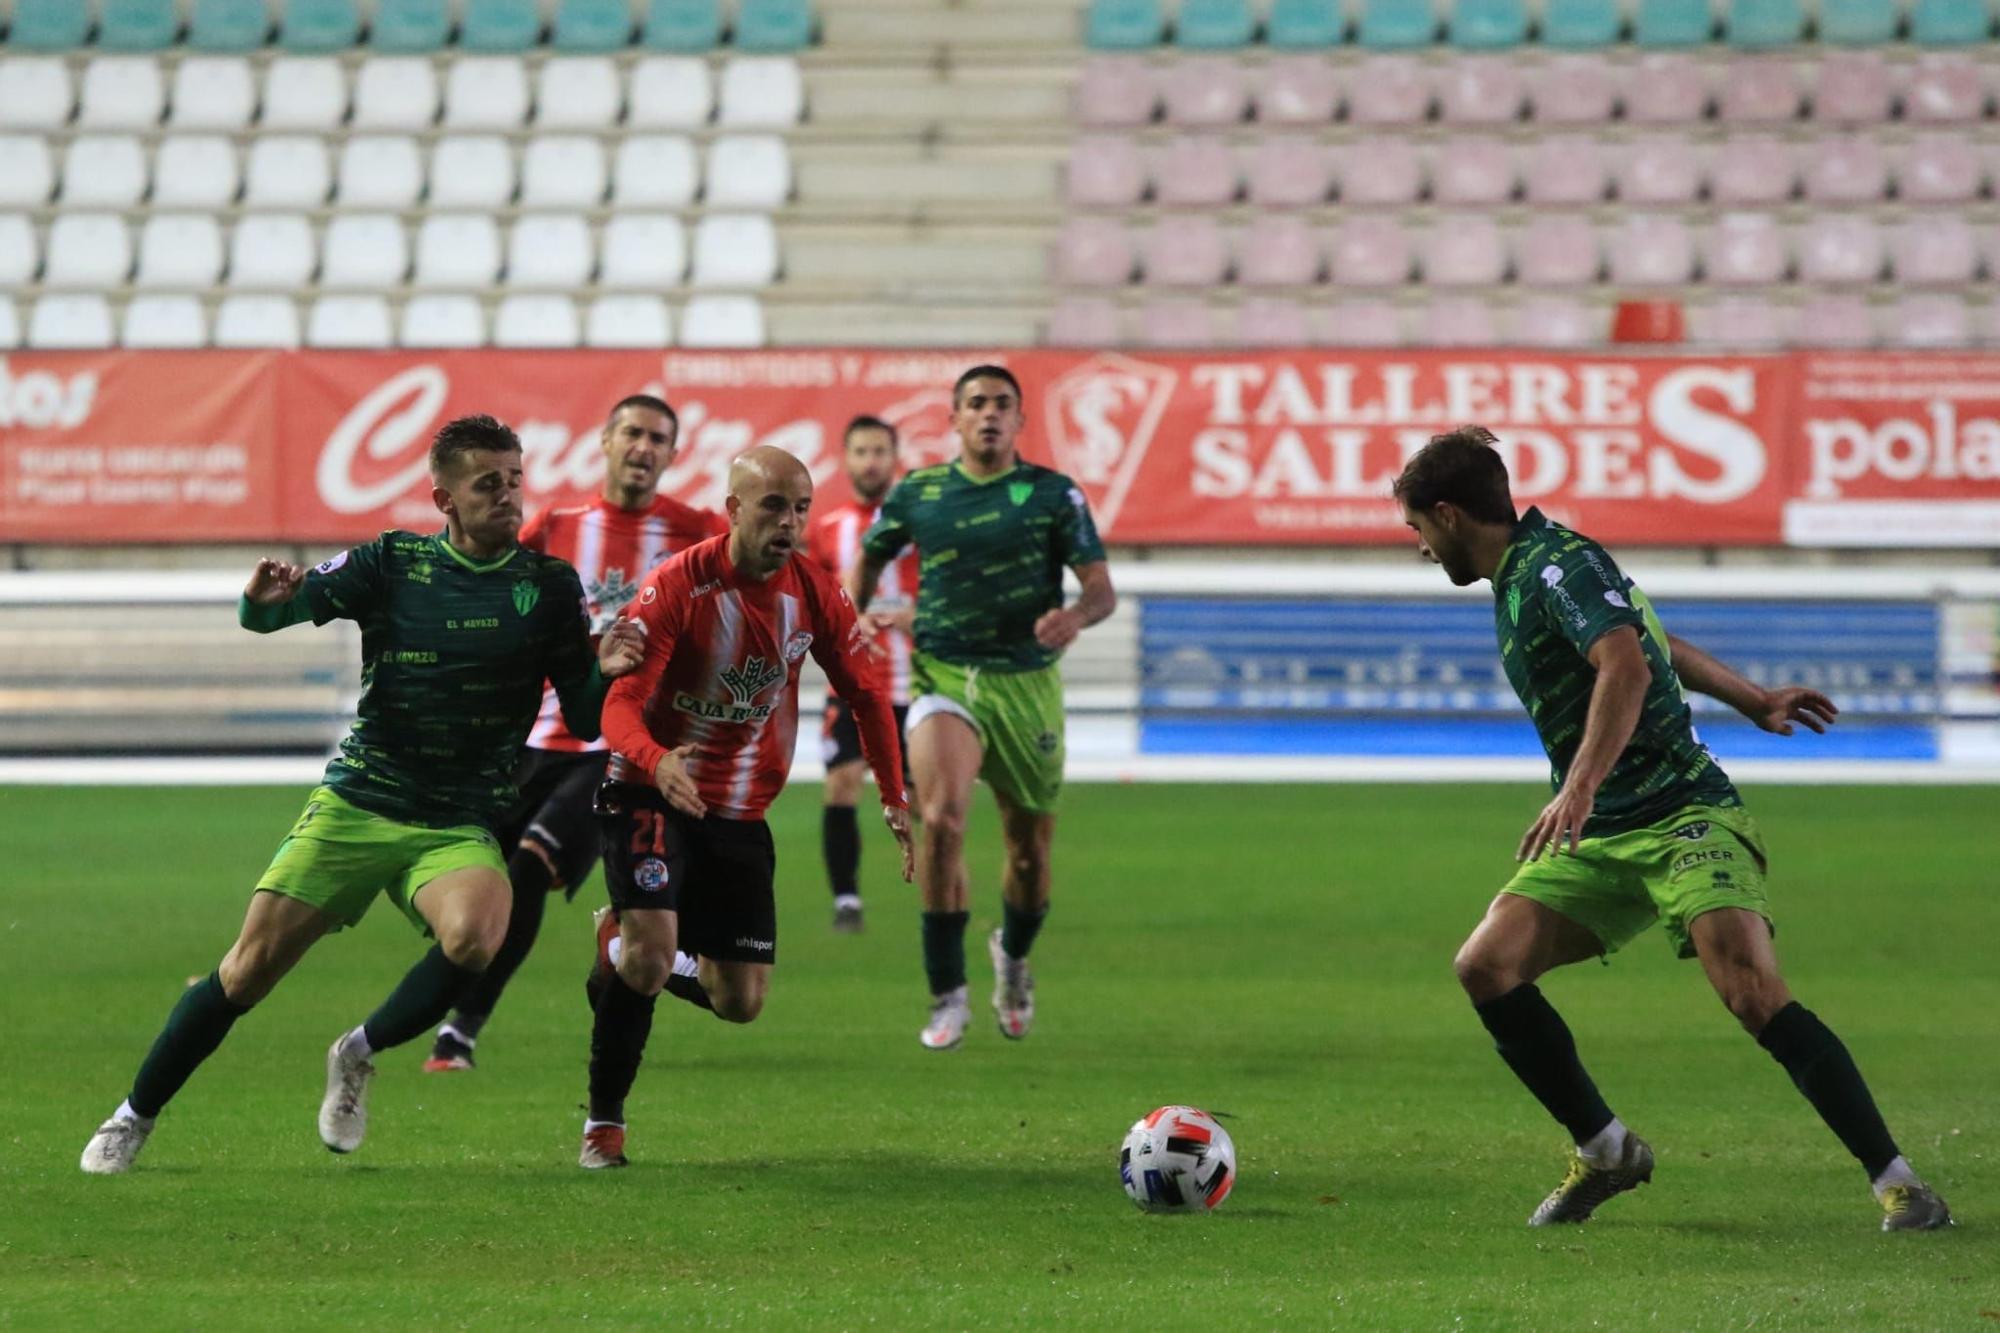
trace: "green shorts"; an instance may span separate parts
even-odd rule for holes
[[[504,879],[507,869],[494,834],[478,826],[460,826],[437,829],[401,822],[356,808],[325,785],[314,789],[302,814],[278,848],[257,886],[321,909],[348,926],[358,924],[378,894],[386,891],[394,903],[422,933],[430,930],[413,903],[416,893],[427,883],[450,871],[472,867],[489,868]]]
[[[1767,857],[1761,833],[1747,811],[1739,807],[1689,806],[1650,826],[1618,834],[1581,840],[1575,852],[1524,863],[1502,891],[1538,901],[1592,931],[1609,955],[1661,918],[1680,958],[1695,957],[1688,926],[1698,915],[1721,908],[1744,908],[1770,920],[1765,880]]]
[[[955,665],[919,652],[912,656],[911,696],[906,732],[912,735],[925,719],[940,713],[961,717],[976,730],[984,751],[980,777],[1023,811],[1053,813],[1061,790],[1064,764],[1064,711],[1061,679],[1057,666],[1013,672]]]

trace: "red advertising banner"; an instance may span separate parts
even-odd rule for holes
[[[998,355],[1025,383],[1029,424],[1022,452],[1071,474],[1090,499],[1108,540],[1131,544],[1398,544],[1408,541],[1387,489],[1403,460],[1435,432],[1472,421],[1492,427],[1503,441],[1517,498],[1612,544],[2000,544],[2000,357],[1831,355],[1701,358],[1422,352],[1147,354],[1029,351]],[[537,502],[597,489],[603,470],[598,434],[610,404],[631,392],[658,392],[675,404],[682,420],[680,451],[663,485],[692,504],[719,507],[729,460],[754,443],[778,444],[806,460],[829,496],[840,495],[839,431],[851,416],[869,412],[898,425],[907,467],[954,457],[949,386],[978,353],[926,351],[17,353],[0,356],[0,542],[277,541],[333,545],[395,526],[426,529],[438,523],[423,465],[430,435],[452,416],[485,411],[510,423],[523,438],[527,484]]]

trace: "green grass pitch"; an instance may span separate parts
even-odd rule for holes
[[[889,880],[890,840],[871,829],[868,933],[833,937],[818,857],[817,788],[801,785],[779,802],[781,958],[764,1018],[735,1028],[665,998],[631,1108],[633,1169],[616,1174],[575,1168],[588,1029],[581,993],[595,883],[575,905],[552,903],[545,930],[467,1076],[424,1076],[419,1045],[383,1056],[368,1143],[348,1160],[327,1154],[313,1129],[326,1044],[369,1011],[420,948],[392,908],[322,945],[190,1083],[127,1178],[85,1178],[75,1161],[96,1123],[115,1106],[184,978],[211,968],[235,931],[249,887],[302,800],[299,790],[0,790],[0,1135],[0,1325],[11,1327],[697,1326],[1627,1328],[1981,1328],[2000,1320],[2000,1007],[1989,790],[1767,789],[1749,793],[1772,845],[1780,951],[1795,989],[1848,1041],[1907,1152],[1960,1214],[1949,1234],[1883,1236],[1864,1179],[1778,1070],[1654,931],[1608,966],[1580,965],[1546,982],[1613,1106],[1660,1151],[1656,1180],[1583,1228],[1530,1232],[1523,1220],[1562,1171],[1562,1136],[1496,1059],[1448,969],[1542,798],[1528,787],[1074,787],[1065,798],[1053,914],[1036,955],[1041,1012],[1030,1040],[1006,1043],[990,1022],[984,936],[998,918],[992,812],[975,820],[974,1028],[958,1053],[930,1054],[915,1041],[925,1006],[913,890]],[[1118,1189],[1115,1149],[1133,1118],[1174,1100],[1224,1112],[1240,1151],[1241,1183],[1212,1218],[1142,1216]]]

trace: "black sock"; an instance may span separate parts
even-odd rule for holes
[[[449,960],[440,946],[434,945],[403,977],[383,1003],[364,1021],[364,1033],[372,1051],[388,1050],[418,1037],[443,1020],[453,1004],[478,974]]]
[[[487,969],[473,980],[459,998],[450,1024],[468,1040],[476,1038],[496,1007],[502,993],[536,942],[554,879],[547,863],[536,852],[517,850],[507,863],[513,898],[508,928],[502,946]]]
[[[676,973],[670,976],[664,989],[677,998],[713,1013],[713,1005],[698,976],[684,975]]]
[[[854,807],[827,805],[822,810],[822,848],[831,890],[834,896],[859,896],[858,877],[861,852],[858,818]]]
[[[134,1112],[145,1118],[155,1117],[205,1059],[217,1049],[237,1019],[249,1010],[227,998],[217,973],[212,974],[183,992],[141,1065],[128,1100]]]
[[[1047,907],[1037,912],[1030,912],[1003,900],[1002,950],[1010,958],[1018,960],[1027,957],[1048,913]]]
[[[1785,1069],[1797,1087],[1849,1151],[1862,1163],[1872,1182],[1900,1154],[1863,1078],[1842,1041],[1811,1011],[1795,1001],[1781,1009],[1757,1036],[1758,1041]]]
[[[1500,1056],[1554,1118],[1568,1130],[1574,1142],[1584,1144],[1615,1119],[1580,1061],[1572,1034],[1562,1018],[1533,983],[1526,983],[1495,999],[1475,1005],[1475,1011],[1494,1039]]]
[[[923,953],[931,994],[942,995],[966,985],[964,934],[970,919],[970,912],[926,912],[922,914]]]
[[[656,998],[635,991],[615,972],[607,978],[595,1008],[589,1067],[589,1118],[596,1122],[624,1123],[624,1103],[634,1081],[652,1027]]]

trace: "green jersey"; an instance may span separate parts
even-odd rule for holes
[[[1004,671],[1032,670],[1048,666],[1059,656],[1036,642],[1032,628],[1042,614],[1063,604],[1062,568],[1103,561],[1106,557],[1082,491],[1065,475],[1024,461],[991,478],[972,478],[955,462],[910,472],[891,492],[862,542],[866,553],[887,562],[912,542],[919,550],[919,585],[915,617],[917,650],[948,663]]]
[[[1518,523],[1493,579],[1498,635],[1505,672],[1529,713],[1552,765],[1552,786],[1560,789],[1583,736],[1597,673],[1586,657],[1591,644],[1610,630],[1628,626],[1636,629],[1652,675],[1633,736],[1598,792],[1585,836],[1601,837],[1647,826],[1688,805],[1737,806],[1741,798],[1694,732],[1665,631],[1647,599],[1599,544],[1548,520],[1532,507]]]
[[[540,709],[545,679],[555,683],[568,727],[583,740],[596,737],[604,683],[597,674],[580,580],[565,561],[520,547],[491,562],[474,562],[442,537],[391,530],[310,570],[297,596],[280,606],[240,605],[242,624],[263,633],[308,619],[318,626],[336,618],[353,619],[361,628],[363,686],[356,720],[326,769],[324,783],[356,807],[397,821],[436,828],[497,823],[515,800],[513,777],[523,743]]]

